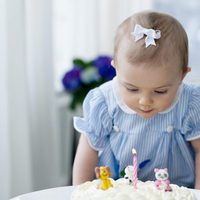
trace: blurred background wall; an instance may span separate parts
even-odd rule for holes
[[[67,109],[68,97],[63,91],[61,80],[63,75],[71,66],[72,57],[91,58],[100,54],[107,54],[112,55],[114,33],[117,26],[122,20],[137,11],[145,9],[152,9],[172,14],[180,20],[188,33],[190,44],[190,64],[192,71],[185,81],[199,82],[200,74],[198,51],[200,44],[200,27],[199,23],[200,17],[200,2],[196,0],[185,1],[161,0],[76,0],[0,0],[0,200],[5,200],[20,194],[42,189],[67,185],[71,185],[71,172],[76,143],[72,122],[72,116],[82,111],[73,112]]]

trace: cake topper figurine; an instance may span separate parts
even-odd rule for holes
[[[131,184],[134,182],[133,177],[134,171],[133,173],[134,169],[133,171],[133,166],[132,165],[128,165],[125,169],[124,171],[125,173],[124,178],[127,179],[128,179],[130,185]]]
[[[137,189],[137,183],[138,179],[137,174],[138,167],[137,166],[138,161],[137,154],[136,150],[134,148],[132,149],[133,157],[133,184],[135,189]]]
[[[155,168],[154,170],[156,179],[155,184],[157,188],[157,189],[167,191],[165,192],[170,191],[168,192],[172,191],[172,189],[170,185],[168,170],[167,168],[163,169],[161,169]]]
[[[114,187],[113,186],[109,178],[111,175],[110,168],[106,166],[102,166],[100,167],[96,167],[95,170],[96,178],[98,178],[102,181],[99,187],[101,188],[99,189],[106,190],[110,188],[110,187]]]

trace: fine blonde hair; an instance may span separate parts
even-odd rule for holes
[[[188,63],[188,40],[187,35],[183,27],[178,20],[168,14],[151,11],[144,11],[135,14],[129,17],[119,25],[115,36],[114,47],[114,63],[118,64],[117,63],[119,51],[125,52],[125,56],[128,62],[131,63],[150,62],[155,63],[155,62],[163,66],[168,62],[175,58],[178,62],[179,67],[183,70],[183,73],[187,71]],[[138,40],[140,41],[134,42],[134,36],[130,34],[132,33],[136,24],[138,24],[145,28],[157,30],[161,30],[161,38],[156,40],[156,46],[151,45],[146,48],[145,45],[145,38]]]

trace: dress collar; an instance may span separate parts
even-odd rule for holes
[[[118,105],[121,109],[122,110],[126,113],[129,114],[137,114],[137,112],[136,112],[130,108],[124,103],[120,97],[119,92],[119,86],[117,81],[117,77],[114,77],[112,83],[112,88],[116,101]],[[158,113],[160,114],[164,114],[169,112],[175,107],[178,102],[182,92],[183,88],[183,84],[180,85],[175,98],[173,102],[170,107],[169,107],[165,110],[161,112]]]

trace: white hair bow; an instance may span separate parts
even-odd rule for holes
[[[133,32],[131,32],[131,36],[132,34],[135,38],[135,41],[137,41],[141,39],[146,35],[145,41],[146,47],[146,48],[150,45],[154,45],[156,46],[155,40],[153,39],[159,39],[161,36],[161,31],[159,30],[149,29],[145,28],[138,24],[136,24]]]

